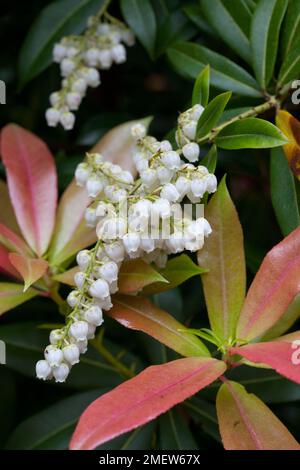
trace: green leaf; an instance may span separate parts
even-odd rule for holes
[[[300,40],[298,46],[292,50],[286,55],[283,63],[280,70],[278,80],[278,87],[282,86],[290,82],[295,79],[299,78],[300,72],[300,57],[299,52]]]
[[[247,111],[249,111],[249,106],[247,107],[242,107],[227,109],[224,111],[220,119],[220,124],[223,123],[224,123],[232,118],[237,116]]]
[[[143,294],[152,294],[164,291],[171,289],[180,285],[187,280],[196,275],[202,274],[205,270],[195,264],[187,254],[183,254],[170,259],[167,263],[166,267],[160,271],[160,274],[170,283],[166,284],[158,283],[149,285],[143,289]]]
[[[194,2],[188,5],[184,5],[182,9],[189,19],[202,31],[213,36],[215,35],[215,33],[213,29],[212,29],[204,18],[203,15],[200,5]]]
[[[40,14],[33,24],[25,40],[20,53],[19,62],[18,66],[21,85],[23,85],[43,71],[47,67],[52,63],[52,50],[55,43],[65,36],[71,34],[80,34],[85,28],[88,17],[100,9],[105,4],[104,0],[60,0],[52,3],[42,10]]]
[[[236,210],[226,187],[224,177],[217,190],[206,207],[205,215],[212,228],[212,232],[206,241],[204,246],[198,253],[198,264],[209,271],[201,276],[211,328],[216,335],[225,340],[234,337],[236,324],[244,301],[246,284],[246,273],[242,230]]]
[[[176,10],[167,16],[159,28],[158,31],[156,43],[156,57],[157,57],[165,52],[167,48],[178,42],[190,39],[194,35],[196,31],[194,26],[190,23],[187,17],[180,11]]]
[[[196,79],[201,71],[209,64],[211,72],[211,84],[217,88],[224,90],[230,90],[235,93],[246,96],[257,97],[261,96],[257,83],[253,77],[241,67],[223,56],[203,46],[194,43],[184,42],[176,45],[168,49],[167,53],[170,60],[173,65],[178,72],[183,75],[191,78]]]
[[[211,403],[197,396],[185,401],[183,404],[189,413],[191,417],[197,424],[200,423],[203,429],[206,433],[217,441],[221,443],[221,439],[218,427],[218,423],[215,408]],[[212,386],[219,386],[216,381]]]
[[[123,263],[120,269],[118,283],[119,292],[126,294],[132,293],[136,293],[143,289],[145,286],[150,285],[154,283],[167,283],[168,285],[168,280],[166,279],[157,271],[147,263],[139,258],[135,260],[131,260]]]
[[[209,23],[215,31],[221,38],[231,48],[247,62],[251,62],[251,53],[249,37],[249,26],[251,22],[251,15],[248,9],[242,1],[234,2],[226,0],[201,0],[201,6],[206,17]]]
[[[219,120],[231,96],[231,92],[224,92],[213,99],[205,108],[198,121],[197,128],[197,135],[196,133],[198,139],[205,136],[215,127]]]
[[[215,171],[217,163],[217,149],[216,145],[212,145],[209,151],[201,161],[201,165],[205,166],[209,171],[211,173],[215,173]]]
[[[202,71],[201,71],[196,80],[194,85],[192,97],[192,105],[199,104],[201,104],[204,108],[207,104],[209,99],[209,91],[210,73],[210,69],[208,64]]]
[[[153,58],[154,54],[156,37],[156,30],[157,28],[155,15],[150,0],[145,0],[141,1],[137,0],[121,0],[120,4],[123,16],[125,21],[134,32],[151,57]]]
[[[282,37],[281,41],[282,49],[282,56],[287,60],[288,56],[295,50],[299,51],[300,39],[300,0],[290,0],[288,6],[287,13],[284,20]]]
[[[271,150],[271,160],[270,164],[271,174],[271,196],[274,209],[279,225],[284,236],[286,236],[298,226],[300,222],[298,203],[294,177],[292,172],[289,167],[288,162],[281,147]]]
[[[251,36],[252,58],[253,66],[257,80],[265,90],[272,78],[277,55],[278,42],[281,24],[288,4],[288,0],[261,0],[258,5],[255,11],[251,27]]]
[[[161,450],[197,450],[198,446],[188,425],[187,419],[180,413],[180,409],[175,408],[175,409],[170,410],[159,418],[159,446]]]
[[[4,282],[0,282],[0,315],[12,309],[25,302],[38,295],[39,293],[38,291],[32,288],[27,289],[24,293],[23,290],[24,286],[20,284]]]
[[[226,149],[257,148],[268,148],[281,146],[287,142],[286,138],[278,128],[269,122],[262,119],[254,118],[248,118],[236,121],[223,128],[217,135],[214,142],[220,147]]]

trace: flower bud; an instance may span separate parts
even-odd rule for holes
[[[183,146],[182,150],[183,152],[184,157],[190,162],[194,162],[198,160],[200,152],[200,149],[198,144],[194,142],[192,142]]]
[[[73,113],[69,112],[63,112],[60,117],[60,121],[65,130],[70,130],[73,128],[75,120],[75,116]]]
[[[58,43],[54,45],[53,52],[53,61],[58,63],[62,61],[62,59],[66,56],[67,52],[67,48],[61,44]]]
[[[89,48],[85,53],[85,60],[87,65],[91,67],[95,67],[97,66],[99,62],[99,58],[98,56],[99,52],[97,48]]]
[[[112,56],[115,63],[120,64],[125,62],[126,60],[126,51],[125,47],[121,44],[116,44],[112,49]]]
[[[78,303],[79,301],[79,297],[80,293],[76,290],[74,290],[70,292],[67,298],[67,301],[70,306],[70,307],[74,308]]]
[[[57,368],[56,366],[53,370],[53,375],[55,379],[56,382],[59,383],[65,382],[66,379],[69,374],[70,370],[67,364],[65,363],[61,363]]]
[[[180,165],[180,158],[176,151],[170,151],[162,154],[161,159],[161,160],[167,168],[172,169],[178,169]]]
[[[90,252],[87,250],[82,250],[80,251],[79,251],[76,257],[77,264],[79,265],[81,269],[85,269],[89,263],[91,258]]]
[[[88,163],[83,162],[78,165],[75,172],[75,177],[76,181],[79,186],[84,186],[86,183],[90,174],[90,170],[87,164]]]
[[[45,115],[47,122],[48,126],[52,127],[56,127],[58,123],[60,120],[61,112],[57,109],[52,107],[47,109]]]
[[[46,361],[48,362],[51,367],[57,366],[62,362],[63,358],[63,354],[61,350],[55,346],[51,345],[50,345],[48,346],[47,346],[44,353]]]
[[[75,285],[76,285],[78,289],[82,289],[83,286],[86,279],[86,274],[83,272],[80,271],[75,273],[74,278]]]
[[[75,64],[73,60],[68,58],[64,58],[61,62],[60,67],[62,76],[65,77],[66,77],[71,74],[74,70],[75,68]]]
[[[115,262],[111,261],[106,263],[99,268],[99,273],[101,277],[105,280],[110,283],[118,279],[118,273],[119,269],[118,266]]]
[[[49,340],[51,344],[51,345],[55,345],[60,341],[61,341],[64,336],[64,331],[60,329],[56,329],[51,331],[49,336]]]
[[[107,282],[103,279],[98,279],[92,283],[89,289],[89,292],[92,297],[97,297],[95,298],[103,299],[108,296],[109,296],[109,287]]]
[[[71,344],[66,346],[65,346],[62,351],[63,351],[63,355],[65,360],[71,365],[73,365],[79,362],[80,351],[79,350],[78,346],[75,344]]]
[[[183,132],[186,137],[191,140],[194,140],[196,136],[197,123],[194,121],[190,121],[183,126]]]
[[[110,258],[116,262],[120,262],[124,260],[125,254],[124,246],[122,242],[121,241],[117,241],[109,244],[105,244],[105,250],[107,254]]]
[[[171,202],[176,202],[180,197],[180,195],[176,188],[172,183],[169,183],[164,186],[163,187],[160,193],[160,197],[164,199],[166,199]]]
[[[113,60],[113,58],[110,50],[108,49],[103,49],[98,52],[98,58],[100,65],[101,69],[103,69],[105,70],[110,68],[112,64]]]
[[[82,99],[80,94],[75,92],[68,92],[65,99],[66,103],[70,110],[77,110],[81,102],[81,98]]]
[[[70,333],[73,338],[78,341],[82,341],[86,339],[88,331],[88,323],[80,320],[81,321],[75,321],[70,327]]]
[[[96,305],[89,307],[86,311],[84,315],[85,320],[89,323],[96,326],[100,326],[103,322],[103,316],[102,311],[100,307]]]
[[[89,178],[87,181],[86,187],[88,195],[91,197],[95,198],[103,189],[103,184],[102,180],[98,177],[93,175],[94,176],[89,177]]]
[[[46,360],[39,360],[36,364],[36,374],[37,378],[44,380],[46,380],[50,375],[52,370],[49,364]]]

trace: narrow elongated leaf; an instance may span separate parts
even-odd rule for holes
[[[295,296],[295,297],[284,313],[278,321],[265,333],[263,335],[260,339],[260,341],[269,341],[280,336],[290,329],[293,325],[300,317],[300,293]]]
[[[20,54],[19,63],[19,72],[21,84],[25,83],[43,71],[52,62],[52,50],[55,42],[60,41],[62,37],[71,34],[80,34],[85,28],[88,17],[100,9],[105,4],[104,0],[62,0],[53,2],[43,10],[33,24],[25,40]]]
[[[140,291],[146,286],[155,283],[167,283],[168,285],[168,280],[166,279],[157,271],[147,263],[140,259],[136,260],[133,260],[123,263],[120,269],[118,283],[119,292],[123,294],[135,293]]]
[[[0,272],[6,275],[8,275],[16,278],[20,278],[20,276],[16,269],[14,268],[9,259],[9,253],[0,243]]]
[[[53,281],[54,280],[70,286],[75,286],[74,277],[77,272],[80,271],[79,265],[74,267],[62,273],[52,276]]]
[[[201,71],[209,64],[211,72],[211,84],[216,87],[222,90],[230,90],[235,93],[247,96],[260,97],[261,93],[255,80],[251,75],[242,68],[220,54],[216,53],[205,47],[197,44],[186,42],[175,45],[168,49],[167,53],[170,60],[177,71],[183,75],[191,78],[196,79]]]
[[[286,59],[290,53],[291,55],[293,50],[298,50],[300,42],[300,0],[290,0],[289,3],[286,16],[284,21],[282,39],[281,38],[282,52],[282,56]]]
[[[300,367],[299,369],[300,355],[299,353],[300,349],[300,342],[293,347],[293,341],[300,340],[300,331],[292,333],[291,335],[286,335],[272,341],[266,342],[261,342],[240,347],[231,348],[230,353],[233,354],[238,354],[253,362],[270,366],[280,374],[297,383],[300,384]]]
[[[48,268],[48,264],[47,260],[30,258],[18,253],[9,253],[9,259],[12,264],[17,270],[21,275],[24,280],[24,292],[28,290],[29,287],[33,284],[45,274]]]
[[[289,52],[284,61],[280,69],[278,80],[278,87],[283,86],[296,79],[300,77],[300,59],[299,55],[300,37],[299,39],[298,47],[297,47]]]
[[[223,179],[220,184],[217,191],[211,199],[206,209],[205,215],[212,228],[212,233],[208,238],[202,250],[198,252],[198,264],[209,271],[201,276],[204,290],[205,298],[211,326],[214,332],[220,337],[225,339],[232,338],[235,333],[235,329],[241,308],[245,297],[246,279],[245,258],[243,244],[243,235],[242,230],[236,210],[226,187],[225,179]]]
[[[131,329],[145,332],[167,346],[184,356],[210,356],[209,352],[202,342],[195,336],[180,330],[185,327],[169,314],[153,305],[149,300],[140,297],[126,296],[114,296],[114,307],[106,313],[124,326]]]
[[[209,99],[210,73],[210,68],[208,64],[202,71],[201,71],[196,80],[194,85],[192,97],[192,105],[199,104],[201,104],[204,108],[207,104]]]
[[[159,272],[168,282],[163,284],[161,282],[152,284],[144,288],[143,291],[144,294],[154,294],[158,292],[161,292],[172,289],[180,285],[187,280],[196,275],[199,275],[206,271],[206,270],[196,265],[187,254],[183,254],[170,259],[167,263],[166,267]]]
[[[209,151],[201,161],[201,165],[203,165],[208,169],[210,173],[215,173],[217,162],[217,149],[216,145],[212,145],[212,146]]]
[[[152,5],[149,0],[143,0],[143,2],[136,0],[121,0],[120,4],[121,6],[123,16],[126,22],[134,32],[149,54],[152,58],[154,56],[154,52],[156,36],[156,20]]]
[[[204,17],[201,9],[200,4],[194,2],[187,5],[183,5],[183,8],[182,8],[184,12],[190,20],[192,22],[197,26],[197,28],[206,33],[212,36],[216,35],[215,34],[214,30],[212,29]]]
[[[157,57],[165,52],[167,48],[178,42],[190,39],[197,32],[196,28],[192,25],[186,16],[179,10],[176,10],[171,13],[167,15],[165,19],[159,27],[158,29],[155,52],[156,57]]]
[[[284,136],[278,128],[269,122],[262,119],[254,118],[246,118],[232,123],[223,128],[217,135],[214,142],[220,147],[226,149],[255,148],[268,148],[281,146],[287,142]]]
[[[226,44],[230,47],[247,62],[251,62],[251,53],[249,37],[249,26],[251,23],[251,14],[242,1],[236,2],[221,0],[213,0],[213,5],[211,0],[201,0],[201,7],[209,23]]]
[[[224,362],[213,359],[193,358],[184,358],[161,365],[149,367],[137,376],[125,382],[110,392],[99,398],[88,407],[81,417],[70,444],[70,449],[91,449],[102,443],[107,441],[118,435],[135,428],[153,419],[200,390],[219,377],[227,367]]]
[[[198,446],[188,425],[188,421],[180,412],[180,410],[174,409],[175,410],[170,410],[159,418],[159,437],[160,449],[165,450],[163,449],[170,450],[168,449],[177,450],[197,450]]]
[[[30,288],[24,294],[23,289],[23,285],[19,284],[4,282],[0,282],[0,315],[12,309],[38,295],[38,291]]]
[[[282,232],[285,237],[287,235],[292,231],[300,224],[300,220],[294,176],[290,169],[282,148],[271,149],[271,162],[270,166],[271,172],[271,191],[272,201],[276,216]]]
[[[300,180],[300,122],[293,116],[285,110],[278,110],[276,117],[276,123],[288,140],[289,141],[283,148],[290,167],[297,179]]]
[[[269,252],[264,259],[259,270],[254,279],[247,294],[237,327],[237,337],[241,339],[250,340],[262,334],[275,324],[282,316],[300,289],[300,229],[299,227],[289,235]]]
[[[218,122],[231,96],[231,92],[224,92],[213,99],[206,107],[201,115],[197,125],[197,138],[199,139],[207,135],[213,128]]]
[[[277,56],[278,42],[281,24],[288,4],[288,0],[261,0],[255,10],[251,28],[252,61],[256,77],[261,86],[265,89],[268,85],[272,77]]]
[[[28,255],[32,255],[32,252],[28,246],[20,236],[16,234],[6,226],[5,225],[0,223],[0,243],[4,246],[5,246],[7,250],[17,252],[21,254]]]
[[[231,381],[227,381],[221,387],[218,393],[217,400],[217,411],[219,423],[223,444],[226,450],[299,450],[300,446],[288,430],[262,401],[253,394],[248,394],[244,387],[237,383]]]
[[[13,207],[10,200],[8,189],[6,183],[2,180],[0,180],[0,195],[1,207],[6,209],[0,211],[0,223],[6,226],[11,230],[18,235],[21,234],[15,215]]]
[[[2,159],[6,169],[10,196],[20,228],[24,237],[31,248],[40,256],[47,250],[54,226],[57,197],[57,180],[55,166],[53,158],[49,150],[43,141],[30,132],[14,124],[9,124],[2,130],[1,137],[1,149]]]

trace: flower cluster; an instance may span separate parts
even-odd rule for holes
[[[75,114],[71,111],[76,111],[79,107],[82,100],[86,93],[88,87],[97,87],[100,83],[100,75],[98,69],[103,70],[109,69],[113,63],[120,64],[126,61],[126,51],[124,44],[128,46],[133,45],[135,40],[132,32],[124,24],[108,15],[108,19],[104,22],[96,16],[91,17],[88,22],[88,26],[84,34],[80,36],[71,36],[63,38],[59,43],[55,44],[53,51],[53,60],[60,64],[61,75],[63,77],[61,90],[54,92],[50,95],[50,101],[51,107],[46,110],[46,119],[49,126],[56,127],[59,123],[67,130],[72,129],[75,121]]]
[[[57,382],[65,381],[72,365],[78,363],[80,353],[85,353],[88,339],[94,337],[96,327],[103,322],[102,311],[112,308],[111,295],[118,291],[118,275],[121,263],[126,259],[141,258],[150,263],[154,262],[160,267],[165,266],[169,254],[178,253],[185,250],[196,251],[202,248],[205,239],[211,232],[211,228],[207,220],[201,215],[194,219],[191,211],[182,211],[183,201],[200,202],[205,193],[215,192],[217,185],[216,177],[203,166],[196,166],[183,160],[187,157],[184,146],[194,144],[185,142],[183,147],[174,150],[169,140],[158,141],[153,137],[146,135],[146,127],[138,123],[132,127],[132,136],[135,141],[133,158],[139,177],[135,182],[131,173],[107,161],[99,154],[87,154],[86,161],[78,165],[75,175],[78,184],[85,187],[91,201],[85,215],[87,224],[96,227],[98,240],[94,248],[79,252],[77,256],[78,269],[74,278],[76,289],[70,292],[67,301],[72,310],[67,319],[67,324],[61,329],[52,331],[50,335],[50,344],[45,351],[45,359],[38,362],[36,368],[38,378],[46,379],[54,377]],[[195,106],[185,113],[191,116],[199,115],[199,108]]]

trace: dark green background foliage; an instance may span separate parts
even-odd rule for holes
[[[70,132],[47,127],[44,117],[50,93],[60,87],[59,66],[53,64],[27,83],[17,71],[25,67],[29,56],[19,56],[26,37],[35,19],[44,7],[53,3],[39,0],[24,2],[11,0],[2,3],[0,25],[1,44],[0,77],[7,85],[7,104],[0,107],[0,126],[13,121],[32,131],[45,140],[55,156],[59,177],[60,191],[64,189],[72,177],[76,165],[82,158],[85,151],[109,129],[122,121],[153,115],[152,133],[161,139],[174,126],[178,113],[189,107],[194,81],[182,77],[174,70],[165,53],[167,48],[178,41],[189,40],[210,47],[251,72],[245,61],[248,55],[247,45],[235,40],[236,50],[229,48],[226,42],[221,40],[199,13],[198,1],[156,0],[150,2],[159,29],[146,38],[139,38],[149,53],[139,44],[129,50],[127,63],[102,73],[102,84],[98,89],[90,89],[77,114],[75,128]],[[122,378],[91,349],[74,371],[64,386],[39,382],[34,377],[34,366],[47,342],[47,330],[36,329],[37,324],[61,322],[55,304],[45,299],[35,299],[2,316],[0,323],[0,338],[7,342],[8,366],[0,366],[0,414],[1,418],[0,445],[15,449],[65,449],[77,418],[86,406],[98,395],[120,383]],[[269,150],[219,151],[217,174],[219,180],[227,172],[229,188],[238,209],[244,230],[249,283],[265,254],[282,236],[276,221],[271,203],[269,173]],[[152,447],[165,449],[204,448],[219,448],[221,444],[213,405],[216,389],[214,384],[194,398],[141,429],[106,444],[105,448],[147,449]],[[300,387],[266,370],[239,367],[232,375],[268,403],[299,441],[300,437],[299,409]],[[136,371],[150,364],[157,364],[175,356],[170,351],[145,335],[129,331],[109,319],[105,323],[106,346],[114,353],[126,351],[122,359],[126,364],[135,364]],[[197,276],[175,290],[155,296],[155,302],[185,323],[194,327],[207,327],[203,295],[200,289],[200,280]],[[227,108],[247,107],[261,102],[258,98],[234,95]],[[118,4],[115,0],[110,10],[114,15],[121,16]],[[287,108],[297,117],[297,111],[287,102]],[[126,2],[121,1],[122,9],[126,15]],[[218,94],[221,90],[212,89],[212,95]],[[0,175],[4,177],[3,166]],[[245,2],[254,5],[255,1]],[[266,117],[272,119],[272,113]]]

